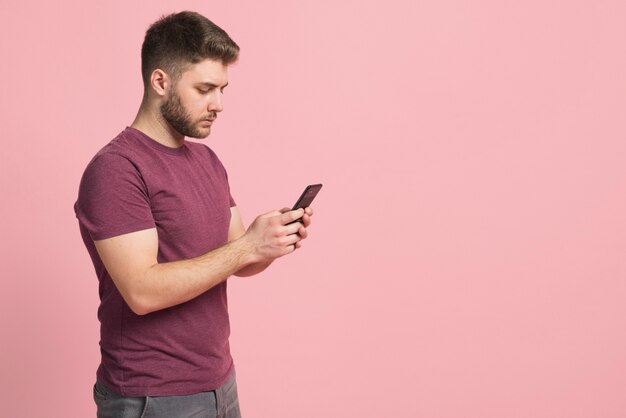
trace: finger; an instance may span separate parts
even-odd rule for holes
[[[296,249],[296,247],[294,243],[293,245],[292,245],[285,247],[284,248],[281,252],[279,256],[280,257],[287,255],[295,251]]]
[[[302,224],[301,224],[298,222],[293,222],[293,223],[286,225],[285,226],[285,230],[284,228],[285,235],[289,235],[298,233],[299,229],[302,228]]]
[[[308,231],[303,227],[298,230],[298,235],[302,238],[300,239],[305,239],[308,235]]]
[[[282,214],[290,211],[292,210],[292,209],[288,207],[283,207],[283,208],[278,211]]]
[[[298,209],[293,211],[289,211],[280,215],[280,220],[281,224],[285,225],[294,221],[302,217],[304,213],[304,209]]]
[[[313,214],[313,209],[311,207],[307,207],[306,209],[305,207],[305,213],[310,216],[314,215]]]
[[[292,234],[287,236],[282,240],[281,241],[284,246],[287,246],[294,245],[298,242],[302,240],[302,239],[299,234]]]
[[[305,213],[302,218],[303,224],[304,227],[308,227],[311,223],[311,219],[309,215]]]

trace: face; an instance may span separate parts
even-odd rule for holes
[[[172,85],[165,99],[160,108],[163,117],[171,127],[184,136],[195,138],[206,138],[210,133],[211,126],[217,117],[217,113],[222,111],[222,97],[224,90],[228,83],[227,66],[218,61],[208,59],[199,63],[191,65]]]

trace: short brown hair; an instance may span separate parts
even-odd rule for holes
[[[145,86],[149,85],[151,73],[157,68],[161,68],[176,80],[188,65],[197,63],[205,59],[221,60],[223,64],[227,65],[236,61],[239,53],[239,47],[229,36],[225,31],[203,16],[195,12],[184,11],[164,16],[150,26],[146,33],[142,47],[141,54],[142,77]]]

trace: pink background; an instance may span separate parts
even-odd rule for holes
[[[62,2],[0,2],[0,105],[2,144],[0,167],[0,417],[95,417],[91,391],[98,359],[97,282],[72,211],[81,172],[93,154],[133,120],[141,95],[139,50],[147,26],[163,13],[195,9],[225,28],[243,49],[240,62],[231,70],[224,111],[207,142],[217,152],[230,172],[231,186],[247,224],[259,213],[292,204],[306,183],[323,182],[309,239],[301,251],[280,261],[260,277],[230,280],[233,346],[243,412],[247,418],[380,417],[456,418],[461,417],[626,417],[626,123],[626,7],[624,1],[516,1],[486,0],[258,2],[151,1]]]

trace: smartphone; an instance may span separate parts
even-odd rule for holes
[[[309,206],[312,202],[322,187],[322,184],[316,184],[312,185],[308,185],[303,192],[291,210],[295,210],[301,208],[305,208]],[[293,222],[298,222],[303,223],[301,218]]]

